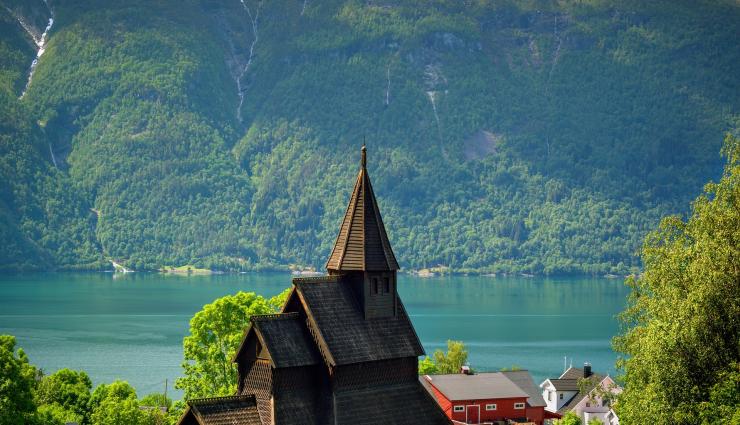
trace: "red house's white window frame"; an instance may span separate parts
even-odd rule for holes
[[[453,412],[459,413],[461,412],[465,412],[465,406],[461,405],[457,405],[453,407]]]
[[[486,404],[485,406],[485,410],[488,411],[493,411],[497,410],[497,404]]]
[[[514,409],[525,409],[525,403],[514,403]]]

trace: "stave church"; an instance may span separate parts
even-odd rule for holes
[[[361,166],[335,243],[326,265],[327,276],[293,279],[291,292],[281,313],[254,317],[234,358],[238,371],[238,389],[234,396],[191,400],[178,425],[375,425],[450,424],[449,420],[418,380],[418,358],[424,351],[397,291],[397,273],[399,267],[388,239],[366,167],[366,149],[363,145],[361,155]]]

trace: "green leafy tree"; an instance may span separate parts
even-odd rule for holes
[[[75,422],[88,423],[90,394],[92,387],[92,382],[88,375],[83,371],[76,371],[68,369],[62,369],[50,375],[46,376],[38,383],[36,394],[36,398],[38,406],[51,405],[56,405],[60,407],[64,410],[80,418],[80,420]],[[59,413],[59,409],[51,409],[55,414]]]
[[[124,381],[116,381],[110,384],[102,384],[96,388],[90,399],[90,404],[92,408],[91,425],[162,425],[168,422],[165,414],[158,409],[143,409],[137,398],[134,388]]]
[[[52,404],[46,404],[38,406],[35,424],[44,425],[64,425],[68,423],[75,423],[80,424],[84,423],[85,419],[82,415],[78,414],[66,409],[58,404],[54,403]]]
[[[462,366],[467,363],[468,353],[463,342],[459,341],[447,340],[447,352],[443,353],[441,350],[437,350],[432,354],[437,365],[439,373],[459,373]]]
[[[448,340],[447,345],[448,349],[446,353],[439,349],[434,352],[431,358],[427,356],[423,359],[419,361],[419,374],[440,374],[459,373],[461,368],[467,361],[468,353],[463,342]]]
[[[27,355],[21,348],[15,349],[16,338],[9,335],[0,335],[0,425],[21,425],[32,420],[36,411],[36,407],[33,396],[37,371],[29,362]]]
[[[554,421],[554,425],[581,425],[582,422],[579,416],[574,412],[570,411],[565,414],[562,418]]]
[[[622,423],[686,424],[697,423],[703,412],[711,411],[722,416],[712,423],[729,423],[738,417],[738,397],[724,396],[737,387],[737,366],[740,361],[740,140],[727,135],[722,152],[728,158],[720,182],[707,184],[704,193],[695,200],[691,216],[685,221],[676,216],[662,219],[659,229],[648,235],[641,253],[645,271],[639,278],[626,281],[632,290],[627,309],[621,314],[622,332],[615,340],[615,348],[626,355],[617,364],[624,372],[625,389],[614,405]]]
[[[438,372],[437,364],[433,360],[426,355],[422,360],[419,361],[418,373],[421,375],[428,375],[437,374]]]
[[[141,406],[158,407],[166,407],[168,411],[172,408],[173,402],[172,400],[161,393],[153,393],[147,395],[141,399],[139,403]]]
[[[700,416],[702,423],[715,425],[726,424],[740,424],[740,395],[740,364],[735,363],[730,370],[721,372],[717,382],[710,391],[709,401],[702,402],[700,406]]]
[[[222,297],[207,305],[190,320],[190,335],[186,336],[183,341],[185,362],[183,362],[184,376],[176,381],[175,387],[184,390],[186,399],[214,396],[232,395],[236,388],[237,374],[232,359],[248,325],[251,315],[275,313],[278,305],[282,306],[287,293],[285,292],[268,300],[254,293],[240,292],[234,295]]]

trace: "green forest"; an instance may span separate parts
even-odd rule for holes
[[[395,254],[404,270],[444,265],[458,272],[595,273],[626,273],[642,267],[638,252],[643,237],[667,214],[685,215],[704,183],[722,175],[720,147],[725,134],[739,133],[740,6],[735,1],[515,1],[391,0],[381,3],[350,0],[178,0],[0,0],[0,239],[0,270],[110,270],[112,260],[136,271],[183,266],[221,270],[283,269],[291,265],[322,267],[336,234],[359,163],[359,146],[367,140],[369,170]],[[29,84],[29,70],[49,17],[54,21]]]

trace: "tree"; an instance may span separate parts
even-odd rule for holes
[[[186,399],[205,397],[232,395],[236,389],[237,373],[232,359],[248,325],[251,315],[274,313],[283,304],[288,292],[284,292],[268,300],[252,292],[248,293],[242,292],[217,299],[213,303],[205,305],[190,321],[190,335],[185,337],[183,343],[185,360],[182,364],[185,376],[176,381],[175,387],[184,390]]]
[[[582,422],[579,416],[573,411],[569,411],[560,419],[554,421],[554,425],[581,425]]]
[[[33,397],[33,392],[35,385],[36,369],[30,364],[27,356],[21,348],[15,349],[16,339],[9,335],[0,335],[0,425],[21,425],[29,422],[35,413],[36,407]]]
[[[46,404],[38,406],[38,410],[36,416],[36,424],[43,425],[64,425],[68,423],[75,423],[80,424],[84,423],[85,418],[78,414],[64,408],[58,404],[55,403],[51,404]]]
[[[447,345],[448,349],[446,353],[438,349],[433,353],[432,358],[427,357],[419,361],[419,374],[440,374],[459,373],[462,366],[466,364],[468,353],[463,342],[448,340]]]
[[[152,393],[142,398],[139,403],[141,406],[158,407],[166,407],[168,411],[172,408],[173,402],[172,400],[161,393]]]
[[[55,417],[63,416],[61,412],[64,411],[69,412],[70,415],[79,417],[79,422],[88,424],[90,392],[92,388],[92,383],[88,375],[83,371],[76,371],[68,369],[61,369],[53,374],[45,377],[38,383],[36,394],[36,399],[39,406],[46,406],[55,405],[63,410],[49,407],[45,407],[46,410],[53,411]],[[70,420],[66,419],[65,422]]]
[[[125,381],[116,381],[110,384],[102,384],[96,388],[90,399],[90,404],[92,408],[91,419],[92,425],[161,425],[167,423],[166,415],[158,409],[141,409],[134,389]]]
[[[430,375],[438,373],[438,369],[436,363],[432,359],[425,355],[424,359],[419,361],[418,373],[421,375]]]
[[[468,353],[463,342],[448,340],[447,345],[448,350],[446,354],[440,350],[436,350],[433,354],[434,359],[437,365],[439,373],[459,373],[462,366],[466,364],[468,356]]]
[[[622,330],[614,342],[615,348],[625,355],[617,364],[623,372],[625,387],[614,406],[622,423],[695,424],[706,410],[723,416],[709,423],[730,423],[739,416],[740,406],[738,397],[725,397],[725,388],[737,389],[737,371],[740,355],[740,140],[727,135],[722,152],[728,159],[719,183],[710,183],[693,204],[692,214],[686,222],[677,216],[663,219],[658,229],[647,236],[642,252],[644,272],[638,279],[628,279],[627,283],[632,289],[627,308],[620,316]]]

